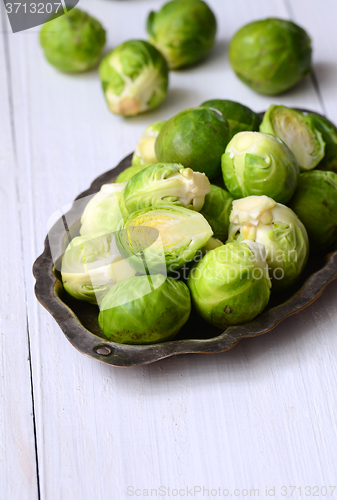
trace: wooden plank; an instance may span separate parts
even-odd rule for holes
[[[69,344],[50,315],[40,307],[31,292],[27,297],[31,336],[38,447],[42,499],[69,498],[73,500],[127,498],[127,488],[179,488],[198,486],[209,488],[259,488],[262,494],[266,487],[296,484],[303,487],[333,481],[333,451],[336,447],[334,414],[336,370],[331,359],[337,320],[334,305],[337,287],[331,284],[327,292],[310,308],[280,324],[273,332],[259,338],[245,340],[228,353],[210,356],[182,356],[145,367],[132,369],[116,369],[84,357]],[[109,114],[102,97],[99,80],[95,72],[77,76],[61,75],[45,62],[35,34],[20,34],[10,39],[11,62],[15,76],[12,83],[16,135],[19,139],[18,158],[19,193],[24,209],[22,216],[25,274],[29,290],[34,287],[30,264],[42,250],[49,216],[68,203],[98,175],[109,169],[130,152],[143,128],[153,121],[168,118],[182,109],[216,97],[238,100],[257,110],[265,109],[273,102],[322,110],[310,78],[284,96],[273,98],[256,95],[238,80],[230,69],[227,58],[228,41],[239,27],[250,20],[270,16],[289,17],[282,0],[251,2],[236,0],[235,9],[220,0],[210,0],[219,18],[218,46],[203,64],[185,71],[171,73],[171,90],[166,103],[152,113],[126,120]],[[158,8],[158,1],[113,2],[81,0],[81,6],[103,21],[109,33],[109,49],[129,38],[145,38],[143,21],[148,10]]]
[[[307,29],[312,39],[313,45],[313,66],[324,108],[328,116],[335,123],[337,123],[337,108],[336,93],[337,71],[337,60],[336,56],[337,46],[337,42],[335,34],[336,14],[336,2],[333,0],[325,0],[321,2],[317,2],[314,0],[297,0],[288,4],[288,11],[292,18]]]
[[[0,498],[18,500],[24,499],[31,500],[38,499],[38,488],[34,432],[33,405],[27,328],[26,285],[24,278],[20,218],[22,207],[18,194],[18,184],[17,165],[15,160],[11,124],[10,68],[8,64],[8,35],[4,33],[5,22],[1,25],[0,48],[0,94],[2,98],[0,126],[1,145],[0,158],[0,193],[1,245],[0,273],[2,285],[0,308],[0,375],[1,379],[0,390]],[[3,8],[0,8],[0,24],[2,20]]]

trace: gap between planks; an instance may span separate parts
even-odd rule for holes
[[[322,95],[317,77],[313,68],[312,67],[310,77],[316,94],[319,102],[322,109],[322,113],[326,116],[327,116],[327,109],[325,105],[324,100]],[[296,16],[294,11],[290,2],[290,0],[283,0],[285,8],[290,18],[293,22],[296,22]]]

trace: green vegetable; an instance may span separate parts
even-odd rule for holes
[[[260,129],[261,132],[273,135],[282,140],[291,150],[294,154],[297,160],[301,170],[310,170],[317,166],[324,156],[325,144],[321,133],[314,126],[312,120],[296,110],[282,106],[271,105],[265,114]]]
[[[51,17],[49,22],[43,24],[40,34],[40,42],[47,60],[60,71],[72,73],[77,73],[86,71],[97,65],[100,59],[106,40],[106,33],[99,21],[78,8],[73,8],[62,16],[55,14]]]
[[[102,302],[98,320],[105,337],[112,341],[124,344],[149,344],[172,340],[189,318],[191,307],[191,302],[189,290],[183,282],[174,280],[160,275],[149,276],[145,275],[133,277],[119,282],[105,297]]]
[[[153,46],[147,42],[139,40],[131,40],[120,45],[106,56],[100,64],[100,73],[104,94],[109,108],[113,113],[126,116],[132,116],[157,107],[166,98],[168,83],[168,69],[166,61],[159,51]]]
[[[182,267],[185,263],[193,260],[197,251],[203,247],[212,235],[212,230],[205,218],[197,212],[181,207],[172,205],[168,206],[163,205],[158,207],[154,206],[134,212],[127,217],[116,234],[116,242],[121,253],[139,273],[145,274],[145,272],[165,274],[166,270],[170,271]]]
[[[94,231],[88,235],[74,238],[67,247],[63,257],[61,270],[63,285],[65,289],[70,295],[79,300],[85,301],[95,304],[99,303],[107,293],[118,281],[135,275],[135,271],[120,254],[117,248],[113,234],[102,231]]]
[[[218,239],[214,238],[216,237],[211,237],[206,244],[201,250],[202,255],[204,255],[208,252],[223,245],[224,243]]]
[[[161,130],[155,144],[155,150],[158,161],[166,163],[179,163],[196,171],[204,172],[210,180],[215,177],[220,173],[221,157],[229,141],[230,134],[229,129],[229,125],[227,121],[220,112],[206,107],[199,107],[186,109],[168,120]]]
[[[81,218],[81,224],[80,234],[83,236],[88,234],[95,230],[104,230],[107,232],[116,232],[119,222],[129,214],[125,207],[124,200],[124,191],[127,183],[121,183],[117,184],[113,183],[103,185],[98,193],[93,196],[85,208]]]
[[[134,165],[127,168],[119,174],[115,182],[118,183],[127,183],[134,175],[151,165],[147,165],[137,164],[139,165]]]
[[[322,138],[325,143],[325,155],[318,165],[319,170],[325,170],[332,171],[337,173],[337,128],[330,121],[323,117],[315,114],[308,114],[307,117],[311,122],[316,129],[322,134]]]
[[[249,108],[237,102],[228,100],[215,99],[204,102],[201,106],[212,108],[220,111],[227,120],[230,127],[230,139],[236,134],[243,131],[258,131],[262,120],[259,115],[254,112]]]
[[[312,51],[310,38],[304,30],[292,22],[273,18],[252,22],[244,26],[235,34],[230,43],[229,52],[229,57],[231,65],[236,74],[244,83],[257,92],[268,95],[276,95],[292,87],[309,73],[311,69],[311,57]]]
[[[159,163],[152,165],[133,176],[125,188],[124,197],[126,208],[130,213],[140,209],[149,207],[153,205],[172,204],[179,205],[192,208],[197,211],[201,209],[205,200],[205,196],[210,190],[210,183],[204,173],[194,172],[189,168],[185,168],[179,164],[168,164]]]
[[[318,251],[324,250],[337,239],[337,174],[333,172],[316,170],[301,174],[296,192],[290,203],[290,206],[298,216],[306,228],[309,236],[310,245],[313,250]]]
[[[197,312],[212,325],[224,329],[230,326],[245,323],[254,319],[266,306],[269,300],[271,283],[268,274],[264,246],[249,240],[241,242],[230,242],[207,253],[205,257],[190,271],[188,282],[192,298],[192,302]]]
[[[156,46],[167,59],[170,69],[175,69],[192,65],[206,57],[210,51],[214,44],[217,26],[215,17],[213,13],[206,3],[201,0],[174,0],[165,4],[157,13],[150,12],[147,23],[147,31],[149,35],[149,42]]]
[[[232,208],[233,197],[225,190],[217,186],[211,184],[210,188],[210,192],[206,195],[204,204],[200,212],[206,219],[209,223],[214,233],[214,237],[222,241],[226,241],[228,236],[229,218]]]
[[[264,245],[266,249],[266,259],[270,269],[270,274],[273,286],[273,291],[278,291],[286,289],[296,282],[303,270],[307,261],[309,250],[308,236],[305,227],[294,212],[289,208],[276,202],[266,196],[250,196],[233,202],[233,209],[230,217],[229,236],[229,241],[240,241],[250,239]]]
[[[158,162],[155,152],[155,142],[158,135],[161,129],[165,123],[164,121],[159,121],[152,124],[146,128],[136,145],[134,154],[132,160],[132,166],[139,165],[149,165],[154,164]]]
[[[252,195],[266,195],[278,202],[287,203],[295,191],[299,174],[299,167],[295,157],[288,147],[281,141],[275,137],[257,132],[240,132],[234,136],[228,145],[222,157],[222,171],[225,184],[230,193],[236,198],[240,198]]]

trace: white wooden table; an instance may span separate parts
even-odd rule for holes
[[[0,205],[1,209],[0,308],[0,500],[109,500],[141,496],[163,496],[207,498],[207,487],[210,497],[267,498],[275,492],[274,498],[337,498],[337,460],[336,414],[337,282],[330,284],[317,302],[259,338],[244,340],[225,354],[177,356],[148,366],[125,369],[112,367],[83,356],[72,347],[48,312],[35,300],[31,265],[42,250],[49,217],[90,185],[91,181],[130,153],[143,128],[155,120],[166,119],[182,109],[216,97],[240,101],[258,112],[275,103],[318,110],[337,123],[337,0],[207,0],[217,14],[219,25],[217,44],[209,58],[200,66],[171,74],[169,97],[157,111],[127,120],[110,114],[105,105],[96,71],[78,77],[60,74],[46,63],[39,46],[37,29],[12,35],[1,3],[0,70]],[[310,77],[287,94],[274,98],[258,96],[234,76],[226,56],[229,39],[243,23],[270,16],[292,19],[304,26],[313,38],[315,79]],[[144,38],[146,13],[162,4],[157,0],[80,0],[79,6],[101,19],[107,29],[109,49],[130,38]]]

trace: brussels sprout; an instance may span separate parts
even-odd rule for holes
[[[158,135],[161,129],[165,123],[164,121],[158,121],[147,127],[136,144],[135,151],[132,158],[132,166],[141,165],[149,165],[154,164],[158,162],[155,152],[155,142]]]
[[[322,138],[325,143],[325,155],[318,165],[319,170],[325,170],[332,171],[337,173],[337,128],[330,121],[323,117],[315,114],[308,114],[307,117],[311,122],[316,129],[322,134]]]
[[[67,247],[63,257],[61,270],[63,285],[65,289],[70,295],[79,300],[85,301],[95,304],[99,303],[109,290],[120,280],[131,277],[135,275],[135,271],[120,254],[117,248],[114,235],[103,231],[94,231],[88,235],[74,238]]]
[[[308,257],[309,249],[308,237],[305,227],[294,212],[289,208],[276,202],[266,196],[252,196],[233,201],[233,209],[230,216],[229,241],[251,239],[265,246],[267,262],[269,266],[274,291],[284,290],[296,282],[305,266]]]
[[[271,284],[269,279],[264,246],[249,240],[241,242],[230,242],[207,253],[205,257],[190,271],[188,282],[194,307],[201,316],[214,326],[224,329],[230,326],[245,323],[250,321],[263,311],[269,301]]]
[[[299,172],[299,167],[295,157],[288,147],[278,138],[257,132],[240,132],[234,136],[228,145],[222,157],[222,171],[225,184],[230,193],[236,198],[252,195],[266,195],[272,197],[275,201],[286,203],[292,196],[296,188]]]
[[[135,175],[127,184],[124,195],[125,206],[130,213],[140,209],[149,207],[153,205],[172,204],[188,207],[198,211],[203,207],[206,194],[210,192],[210,184],[208,179],[203,173],[195,172],[189,168],[185,168],[179,164],[168,164],[158,163],[148,167]]]
[[[205,245],[213,233],[211,228],[205,218],[197,212],[181,207],[172,205],[168,206],[163,205],[158,207],[154,206],[134,212],[125,219],[124,224],[120,223],[119,229],[116,235],[116,242],[121,253],[137,271],[143,274],[147,272],[165,274],[166,268],[170,271],[177,269],[193,259],[197,251]]]
[[[218,239],[214,237],[211,237],[203,248],[201,249],[202,255],[204,255],[208,252],[217,248],[224,245],[224,243]]]
[[[272,18],[249,23],[244,26],[235,34],[230,43],[229,52],[230,63],[237,76],[248,86],[260,94],[275,95],[281,93],[292,87],[309,73],[311,69],[311,57],[312,51],[310,38],[304,30],[292,22],[279,19]]]
[[[95,230],[104,230],[107,232],[116,232],[119,222],[129,214],[125,207],[124,200],[124,191],[127,183],[121,183],[117,184],[113,183],[103,185],[98,193],[93,196],[85,208],[82,215],[80,233],[83,236],[88,234]]]
[[[149,35],[149,42],[156,46],[167,59],[170,69],[175,69],[192,65],[206,57],[210,51],[214,44],[217,26],[215,17],[213,13],[206,3],[201,0],[174,0],[165,4],[157,13],[150,12],[147,23],[147,31]]]
[[[159,275],[148,276],[144,275],[122,280],[105,296],[102,302],[98,320],[101,329],[105,337],[112,341],[124,344],[149,344],[161,342],[173,339],[188,319],[191,311],[191,300],[188,288],[182,281],[178,281]]]
[[[166,98],[168,83],[168,68],[165,59],[157,49],[147,42],[139,40],[132,40],[122,44],[108,54],[102,61],[100,65],[100,75],[105,96],[109,109],[114,113],[119,115],[130,116],[136,115],[158,106]]]
[[[206,219],[209,223],[214,233],[214,237],[222,241],[226,241],[228,236],[229,218],[232,208],[233,197],[225,190],[217,186],[211,184],[210,189],[210,193],[206,195],[204,204],[200,212]]]
[[[229,125],[227,121],[220,112],[206,107],[199,107],[186,109],[168,120],[161,130],[155,144],[156,155],[159,162],[172,163],[179,163],[196,171],[204,172],[209,179],[216,177],[220,173],[221,157],[229,141],[230,134],[229,129]]]
[[[212,108],[220,111],[227,120],[230,127],[230,139],[236,134],[243,131],[258,131],[262,120],[259,115],[254,112],[249,108],[237,102],[228,100],[215,99],[204,102],[201,106]]]
[[[316,170],[301,174],[296,192],[290,203],[290,206],[298,216],[305,226],[308,233],[311,249],[318,251],[324,250],[337,239],[337,174],[333,172]]]
[[[47,60],[60,71],[72,73],[77,73],[86,71],[97,65],[100,59],[106,40],[106,33],[99,21],[77,8],[73,8],[62,16],[55,14],[51,17],[50,21],[44,24],[40,32],[40,42]]]
[[[315,127],[310,119],[298,111],[282,106],[271,105],[265,114],[260,129],[261,132],[273,135],[282,140],[291,150],[294,154],[297,160],[301,170],[311,170],[321,161],[324,156],[325,144],[322,138],[322,134]]]
[[[142,165],[138,164],[140,165],[134,165],[127,168],[118,175],[115,182],[118,183],[125,183],[125,184],[135,175],[139,172],[151,165]]]

